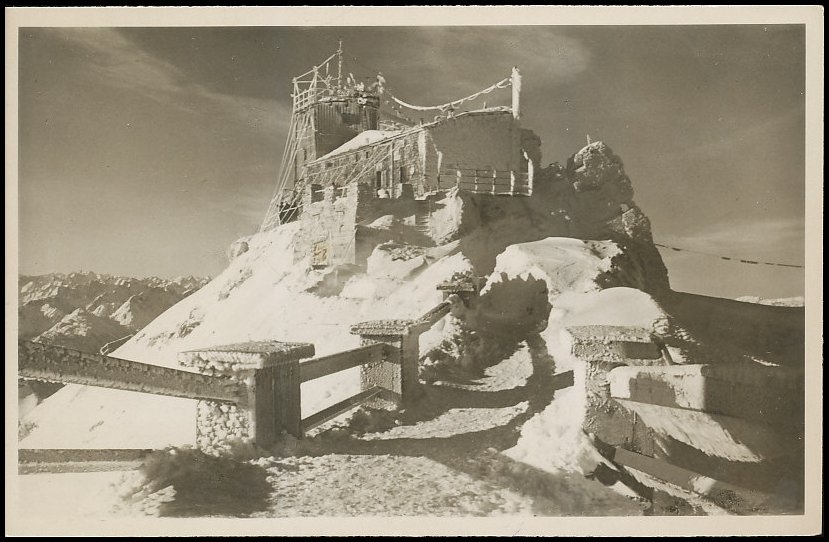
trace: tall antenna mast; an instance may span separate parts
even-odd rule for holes
[[[340,39],[338,43],[338,48],[337,52],[338,60],[338,85],[337,83],[338,88],[342,88],[342,75],[343,59],[342,40]]]

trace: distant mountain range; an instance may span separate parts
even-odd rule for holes
[[[149,323],[170,307],[199,289],[211,279],[200,277],[179,277],[171,280],[154,277],[140,279],[87,272],[77,272],[66,274],[55,273],[35,276],[19,276],[18,338],[89,352],[98,353],[103,348],[108,352]],[[40,400],[61,387],[55,384],[25,383],[21,385],[21,398],[34,393]]]

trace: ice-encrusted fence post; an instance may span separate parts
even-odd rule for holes
[[[473,299],[477,297],[486,282],[486,277],[466,276],[456,278],[440,283],[437,287],[438,290],[443,292],[443,300],[446,301],[451,295],[457,295],[463,302],[465,306],[469,306]]]
[[[361,367],[361,389],[365,391],[378,386],[385,390],[368,404],[379,407],[395,407],[407,403],[416,397],[419,389],[418,375],[419,335],[425,331],[423,324],[416,320],[401,320],[378,320],[359,323],[351,326],[351,332],[360,336],[362,346],[379,343],[386,345],[382,360],[366,364]]]
[[[300,379],[299,360],[313,357],[315,352],[314,345],[307,343],[287,343],[276,341],[261,341],[217,346],[179,353],[179,360],[183,365],[193,367],[203,374],[227,377],[240,383],[244,390],[238,403],[232,404],[203,400],[198,402],[196,445],[201,450],[215,453],[228,448],[232,441],[254,444],[262,448],[268,448],[284,431],[300,439],[302,435],[300,403]]]
[[[666,365],[662,350],[653,340],[652,333],[647,328],[629,326],[589,325],[568,327],[567,330],[572,339],[571,353],[585,363],[585,387],[588,411],[583,428],[588,434],[592,434],[603,443],[613,446],[622,446],[630,450],[652,456],[655,443],[646,425],[634,414],[612,399],[609,378],[610,371],[619,366],[651,366]]]

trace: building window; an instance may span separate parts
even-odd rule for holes
[[[376,171],[375,182],[375,188],[379,190],[379,189],[383,188],[383,174],[382,170],[380,171]]]
[[[401,166],[399,169],[399,182],[403,183],[407,182],[406,175],[406,170],[405,166]]]

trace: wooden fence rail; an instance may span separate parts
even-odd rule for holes
[[[346,399],[324,409],[302,420],[302,425],[303,431],[309,431],[328,421],[333,419],[364,403],[378,395],[383,391],[380,387],[375,386],[366,390],[360,392]]]
[[[300,382],[302,383],[329,375],[338,372],[363,365],[367,363],[377,362],[383,359],[386,347],[382,344],[371,344],[335,354],[314,358],[300,364]]]
[[[434,308],[424,314],[419,320],[423,324],[431,326],[441,319],[451,311],[451,303],[448,301],[443,301]]]

